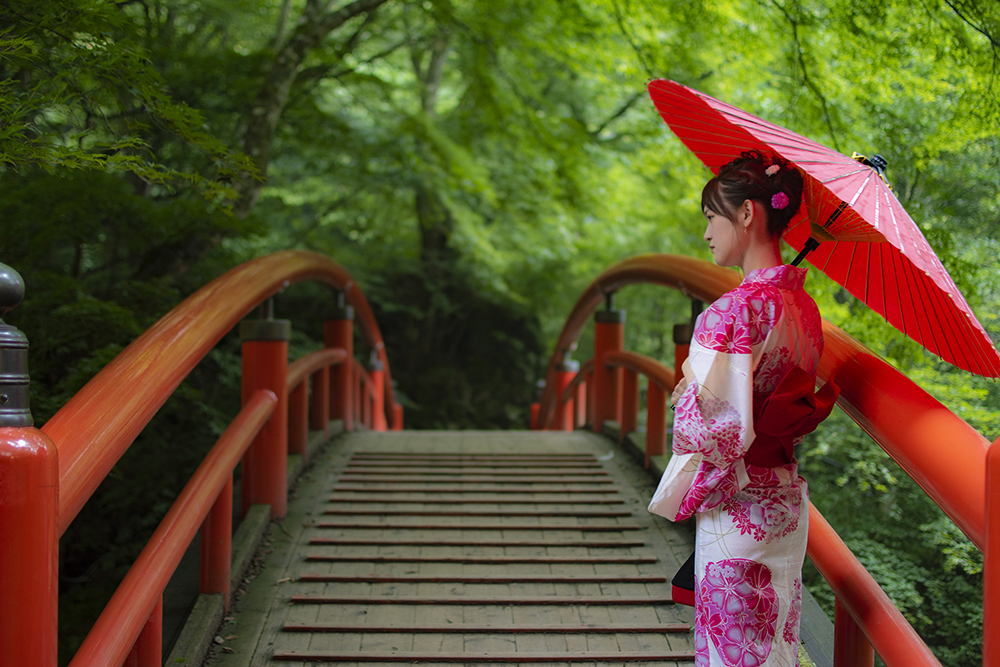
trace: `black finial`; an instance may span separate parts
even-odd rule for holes
[[[0,323],[3,323],[3,317],[20,303],[24,296],[25,291],[23,279],[17,271],[7,265],[0,263]]]
[[[24,333],[15,327],[3,322],[3,317],[21,302],[25,292],[23,279],[15,269],[0,263],[0,427],[27,427],[33,424],[29,403],[28,348],[28,340]]]

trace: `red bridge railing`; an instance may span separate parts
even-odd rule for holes
[[[20,425],[0,428],[0,591],[4,591],[0,624],[0,665],[52,667],[56,666],[58,585],[58,539],[135,438],[195,365],[245,316],[289,284],[304,281],[325,282],[343,295],[340,306],[324,327],[325,349],[288,364],[288,322],[269,318],[243,321],[243,408],[199,466],[124,579],[71,663],[72,667],[132,665],[149,667],[161,665],[162,591],[197,532],[201,530],[201,593],[220,594],[224,607],[229,603],[234,468],[241,462],[242,511],[255,504],[269,504],[272,520],[285,516],[288,454],[306,455],[309,428],[328,433],[330,419],[342,420],[345,428],[402,429],[402,407],[395,402],[384,344],[370,307],[350,275],[340,265],[316,253],[287,251],[256,259],[230,271],[186,299],[118,355],[40,429]],[[367,345],[372,351],[373,369],[368,371],[353,358],[354,312]]]
[[[835,326],[824,321],[825,348],[817,377],[824,382],[834,376],[842,391],[838,403],[930,496],[984,553],[984,665],[1000,667],[1000,449],[894,368]],[[671,255],[647,255],[629,258],[605,270],[583,293],[568,316],[548,366],[546,386],[534,413],[532,428],[563,430],[578,427],[586,420],[597,433],[606,421],[618,423],[623,438],[637,423],[639,373],[648,377],[646,459],[665,454],[665,393],[674,387],[675,371],[651,359],[622,350],[624,318],[610,307],[602,312],[596,307],[623,286],[640,283],[657,284],[678,289],[693,299],[710,303],[740,282],[736,273],[701,260]],[[839,667],[873,665],[876,651],[889,667],[939,666],[938,660],[815,507],[810,506],[808,555],[836,595],[834,664]],[[581,372],[569,356],[592,312],[595,316],[594,355]],[[687,352],[691,329],[687,326],[687,341],[676,339],[675,369],[679,369]]]

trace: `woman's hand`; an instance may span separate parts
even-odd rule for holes
[[[682,369],[683,375],[680,381],[677,382],[671,396],[671,402],[675,407],[689,384],[693,373],[688,359],[685,359],[682,365]]]

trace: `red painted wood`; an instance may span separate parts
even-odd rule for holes
[[[273,392],[278,401],[270,418],[264,425],[245,453],[241,466],[241,516],[245,516],[252,504],[269,504],[272,521],[285,517],[287,506],[288,401],[287,380],[288,356],[288,341],[243,341],[243,353],[242,401],[245,406],[259,389]]]
[[[233,480],[231,473],[201,527],[199,592],[203,594],[223,594],[224,610],[228,612],[230,600],[232,520],[233,504]]]
[[[125,660],[123,667],[161,667],[162,661],[163,604],[161,595],[145,623],[139,636]]]
[[[0,665],[36,665],[40,667],[55,667],[57,663],[58,555],[59,474],[57,450],[49,437],[39,430],[31,427],[0,427],[0,565],[0,587],[3,618],[0,624]]]

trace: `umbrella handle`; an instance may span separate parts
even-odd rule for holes
[[[802,250],[791,263],[792,266],[798,266],[808,253],[818,248],[820,242],[813,237],[811,235],[807,240]]]

